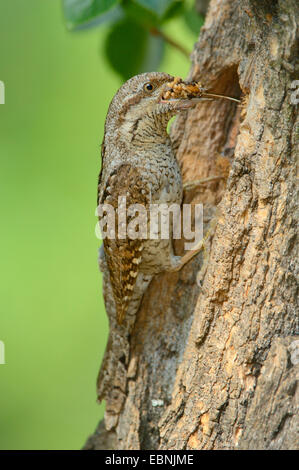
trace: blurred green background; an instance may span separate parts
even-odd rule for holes
[[[100,244],[94,234],[97,178],[100,167],[100,146],[107,107],[121,82],[106,60],[103,50],[103,40],[108,26],[74,33],[65,30],[60,0],[0,0],[0,78],[6,85],[6,104],[0,106],[1,208],[1,225],[0,340],[5,342],[6,364],[0,366],[0,449],[76,449],[81,447],[103,414],[103,407],[96,404],[95,382],[107,339],[107,323],[101,292],[101,278],[97,265],[97,251]],[[176,50],[166,46],[166,53],[159,70],[186,77],[190,66],[189,60]],[[180,17],[169,22],[165,29],[191,51],[195,37],[187,28]]]

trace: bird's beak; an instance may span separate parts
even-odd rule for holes
[[[181,111],[191,109],[195,107],[197,103],[208,99],[199,96],[179,97],[163,99],[163,95],[169,90],[169,83],[163,85],[163,87],[160,94],[159,103],[162,104],[165,110],[174,111]],[[202,92],[206,90],[202,90]]]
[[[167,105],[172,109],[177,111],[181,111],[194,108],[198,103],[204,101],[211,100],[211,98],[199,97],[201,98],[196,97],[198,98],[180,99],[173,99],[165,100],[161,99],[160,102],[163,105],[167,106]]]

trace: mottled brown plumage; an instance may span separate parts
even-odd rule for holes
[[[114,295],[118,323],[122,324],[130,301],[138,273],[138,268],[142,258],[142,252],[144,244],[144,240],[140,239],[131,239],[127,237],[121,240],[118,236],[118,227],[119,221],[118,214],[116,214],[115,235],[115,239],[104,238],[104,246],[109,273]],[[112,172],[108,179],[100,202],[112,205],[115,210],[117,210],[119,196],[125,196],[127,206],[134,204],[143,204],[147,209],[149,201],[149,191],[143,183],[139,170],[128,163],[124,163]],[[129,223],[131,218],[127,217],[125,222]]]

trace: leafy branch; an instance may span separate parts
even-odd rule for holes
[[[171,19],[178,16],[182,16],[191,30],[197,35],[203,22],[203,18],[199,16],[190,4],[190,0],[62,0],[63,10],[67,28],[71,31],[76,31],[98,27],[105,24],[110,26],[105,39],[105,52],[109,62],[113,68],[124,80],[135,74],[152,70],[156,70],[159,66],[163,57],[165,43],[169,44],[185,55],[189,57],[189,53],[181,43],[164,32],[164,25]]]

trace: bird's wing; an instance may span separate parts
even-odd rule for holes
[[[112,172],[108,178],[101,197],[100,204],[107,204],[114,209],[115,226],[112,225],[112,237],[107,237],[103,240],[106,259],[110,275],[110,279],[116,306],[118,323],[122,323],[124,319],[133,291],[136,281],[141,260],[144,243],[144,238],[140,238],[132,239],[127,232],[128,224],[137,216],[129,215],[123,208],[127,209],[134,204],[142,205],[145,211],[137,214],[139,220],[147,227],[147,210],[149,206],[150,196],[149,189],[142,178],[139,170],[131,165],[126,163],[121,165]],[[113,227],[115,236],[113,239]],[[139,236],[143,235],[139,231]],[[125,202],[123,198],[125,195]]]

